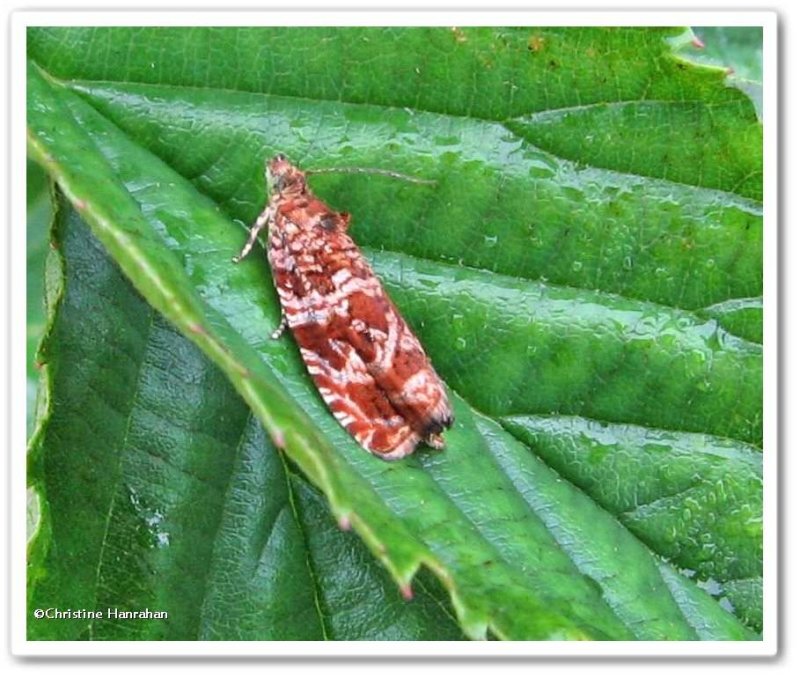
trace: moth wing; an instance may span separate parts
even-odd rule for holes
[[[303,359],[321,396],[336,419],[364,448],[387,459],[397,459],[412,453],[420,441],[420,436],[396,410],[368,371],[361,357],[352,345],[346,341],[328,338],[326,349],[322,351],[301,348]]]
[[[454,420],[453,412],[443,383],[433,367],[419,340],[398,313],[399,323],[402,328],[393,361],[393,374],[406,374],[402,388],[398,389],[386,389],[390,400],[398,410],[407,413],[406,418],[421,437],[434,447],[445,446],[438,435],[446,428],[450,427]]]
[[[420,437],[433,447],[441,448],[444,444],[439,434],[453,423],[453,414],[443,383],[433,368],[420,342],[386,294],[377,279],[372,275],[369,284],[349,298],[350,323],[345,336],[349,344],[355,348],[367,370],[386,399]]]

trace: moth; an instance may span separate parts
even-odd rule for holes
[[[295,166],[281,153],[266,162],[265,175],[271,198],[251,228],[246,243],[234,262],[240,262],[252,249],[262,229],[267,228],[267,255],[282,311],[280,325],[272,336],[277,339],[288,326],[300,350],[302,359],[323,400],[339,423],[367,450],[384,459],[399,459],[412,453],[421,442],[437,450],[445,446],[442,432],[454,423],[453,411],[443,384],[418,340],[386,293],[377,276],[348,233],[351,217],[347,212],[337,212],[315,196],[308,186],[306,174]]]

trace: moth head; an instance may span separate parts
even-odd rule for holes
[[[306,179],[305,174],[294,166],[283,153],[279,153],[266,162],[265,174],[267,183],[273,193],[279,193],[283,194],[292,193],[304,193],[306,189]]]

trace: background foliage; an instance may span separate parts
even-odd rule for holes
[[[761,616],[761,130],[752,101],[717,68],[691,64],[692,33],[680,29],[34,29],[29,33],[29,149],[60,189],[48,248],[43,235],[52,203],[40,171],[29,167],[29,301],[40,298],[43,266],[48,314],[31,313],[28,345],[47,327],[38,356],[44,388],[31,445],[30,478],[42,511],[30,552],[29,601],[33,607],[165,609],[168,621],[28,621],[31,639],[401,639],[502,638],[733,639],[757,637]],[[313,187],[331,205],[354,213],[354,233],[451,388],[458,416],[446,449],[387,465],[361,451],[329,416],[306,376],[291,340],[267,341],[279,313],[263,260],[229,265],[263,200],[262,160],[280,149],[305,167],[379,166],[437,180],[432,188],[374,176],[322,175]],[[712,53],[750,55],[719,33],[700,30]]]

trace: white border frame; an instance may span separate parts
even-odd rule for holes
[[[24,169],[26,154],[25,34],[28,26],[172,25],[176,26],[367,25],[458,25],[661,26],[666,25],[763,26],[764,216],[764,629],[762,641],[640,641],[578,643],[549,641],[487,642],[446,641],[424,642],[298,642],[282,641],[212,642],[106,641],[102,642],[30,641],[26,640],[26,500],[26,462],[25,397],[10,397],[11,465],[11,649],[14,654],[28,656],[240,656],[306,657],[361,656],[471,656],[512,657],[553,656],[577,657],[624,656],[704,657],[776,655],[778,647],[777,573],[778,353],[778,284],[777,21],[775,12],[607,12],[435,11],[363,11],[235,12],[14,12],[10,21],[11,125],[11,224],[17,226],[10,229],[10,317],[12,331],[10,353],[10,394],[26,392],[26,301],[25,292],[26,240],[21,225],[26,223],[26,179]]]

